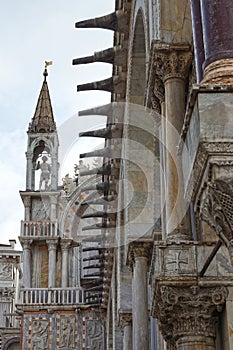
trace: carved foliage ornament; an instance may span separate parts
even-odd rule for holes
[[[200,288],[197,286],[185,287],[175,287],[163,286],[157,288],[156,299],[153,310],[160,323],[160,327],[165,339],[170,339],[171,337],[177,340],[181,337],[186,336],[198,335],[203,336],[215,337],[215,327],[217,320],[217,312],[221,311],[226,299],[228,293],[226,287],[220,287]]]
[[[192,59],[192,52],[188,51],[181,50],[177,50],[173,49],[175,50],[157,50],[155,54],[155,60],[156,72],[159,77],[164,81],[165,81],[170,78],[174,78],[176,77],[184,79],[187,77],[190,65],[191,65]]]

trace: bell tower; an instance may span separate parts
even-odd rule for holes
[[[34,115],[28,129],[28,143],[26,155],[27,163],[26,190],[33,191],[37,190],[42,191],[56,191],[58,183],[58,139],[49,92],[47,81],[48,72],[46,67],[43,76],[44,74],[44,79]],[[35,179],[37,170],[41,170],[39,185],[39,187],[36,187]]]

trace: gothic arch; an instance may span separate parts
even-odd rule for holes
[[[142,8],[140,7],[135,17],[134,18],[133,39],[131,43],[130,73],[128,98],[129,102],[142,105],[144,104],[144,100],[146,85],[146,68],[147,46],[147,39],[144,14]]]
[[[34,139],[30,146],[31,153],[32,151],[33,153],[35,148],[36,148],[40,141],[44,142],[45,146],[46,144],[48,148],[49,149],[51,154],[52,154],[54,147],[52,143],[48,138],[41,136],[38,137]]]

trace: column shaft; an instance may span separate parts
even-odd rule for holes
[[[196,67],[197,83],[200,83],[203,77],[203,68],[202,66],[205,59],[204,47],[203,38],[203,32],[202,28],[201,15],[200,0],[190,0],[191,6],[192,23],[193,37],[194,42],[195,58]]]
[[[26,155],[27,159],[26,174],[26,189],[29,190],[33,190],[32,185],[32,154],[28,154],[28,152]]]
[[[31,288],[31,251],[30,244],[25,244],[24,242],[23,247],[23,287],[26,288]]]
[[[190,238],[190,232],[187,217],[185,214],[188,208],[188,204],[184,202],[184,192],[182,168],[181,159],[177,152],[177,146],[179,142],[179,137],[182,126],[185,113],[185,83],[184,79],[177,77],[171,77],[165,81],[165,97],[167,102],[166,105],[166,179],[167,188],[166,193],[166,218],[167,236],[172,235],[175,229],[179,226],[179,232],[188,238]]]
[[[130,325],[126,325],[124,328],[123,345],[123,350],[132,350],[132,325],[128,324]]]
[[[202,23],[204,40],[205,56],[206,57],[205,66],[217,60],[228,58],[233,58],[233,20],[232,22],[233,14],[233,4],[232,0],[201,0]]]
[[[65,288],[69,286],[69,247],[70,243],[68,242],[66,243],[61,243],[62,259],[62,268],[61,281],[61,285],[64,289]]]
[[[147,279],[147,265],[148,261],[147,257],[139,256],[135,258],[134,271],[133,296],[133,335],[134,339],[133,350],[149,350],[149,341],[148,318],[148,302]]]
[[[176,346],[177,350],[216,350],[213,338],[204,337],[200,336],[189,336],[191,337],[186,337],[179,339]]]
[[[51,288],[55,288],[56,286],[56,252],[57,244],[55,243],[50,243],[49,241],[48,245],[49,257],[49,262],[48,279],[48,287]]]

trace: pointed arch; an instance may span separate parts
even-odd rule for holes
[[[142,105],[144,104],[144,100],[146,85],[146,34],[144,21],[144,17],[142,9],[140,7],[135,18],[134,32],[132,46],[131,58],[130,75],[129,98],[129,102]]]

